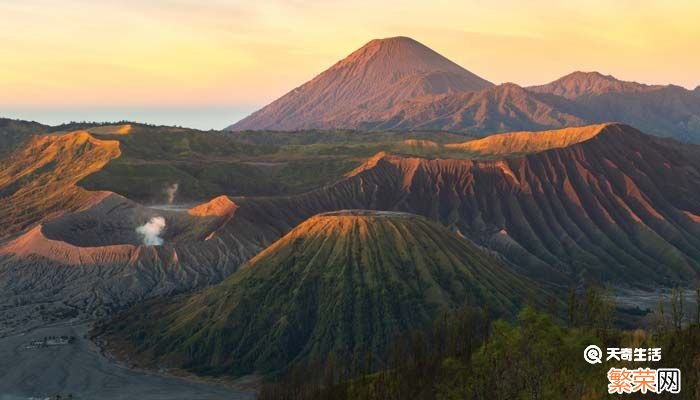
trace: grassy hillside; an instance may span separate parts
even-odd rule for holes
[[[463,142],[466,137],[444,133],[420,133],[412,134],[385,132],[372,133],[334,132],[239,132],[233,133],[207,132],[178,128],[132,124],[128,134],[111,134],[88,127],[99,137],[120,141],[122,156],[98,172],[82,180],[81,186],[93,190],[107,190],[116,192],[134,200],[150,203],[164,203],[166,187],[178,184],[177,202],[203,201],[221,194],[233,196],[256,196],[287,195],[307,191],[333,182],[378,151],[390,151],[421,156],[434,156],[448,151],[441,147],[426,147],[405,141],[409,139],[423,139],[439,142]],[[450,151],[456,155],[465,155],[464,151]]]
[[[361,351],[382,352],[393,337],[402,332],[427,327],[440,311],[471,305],[487,308],[495,315],[513,316],[525,301],[541,303],[544,295],[527,280],[514,274],[496,259],[444,228],[421,217],[403,213],[340,212],[316,216],[303,223],[254,258],[223,283],[191,297],[169,302],[157,302],[133,309],[110,326],[108,333],[118,349],[125,344],[146,359],[189,369],[199,373],[240,375],[254,372],[271,373],[305,360],[325,357],[330,354],[351,355]]]
[[[176,203],[192,203],[205,201],[222,194],[233,196],[266,196],[289,195],[308,191],[334,182],[368,158],[381,151],[417,156],[463,158],[471,155],[461,149],[448,149],[444,144],[465,142],[465,136],[439,132],[365,132],[343,131],[255,132],[231,132],[201,131],[191,129],[130,123],[73,123],[52,127],[24,121],[0,120],[0,156],[5,158],[0,163],[8,163],[11,153],[29,143],[34,135],[50,133],[57,136],[83,130],[99,140],[113,140],[119,143],[120,156],[81,180],[79,186],[89,190],[113,191],[130,199],[148,204],[160,204],[168,201],[167,189],[176,185],[178,189],[174,199]]]

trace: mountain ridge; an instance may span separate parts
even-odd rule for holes
[[[283,225],[292,226],[315,213],[341,208],[362,208],[408,212],[426,216],[460,232],[473,241],[499,253],[525,269],[531,276],[563,282],[580,275],[596,280],[617,281],[631,270],[646,271],[637,278],[652,281],[673,281],[695,275],[700,267],[696,260],[700,255],[700,199],[693,192],[695,186],[700,193],[700,167],[697,163],[698,146],[686,145],[650,136],[623,124],[607,124],[589,139],[563,146],[526,153],[487,155],[486,159],[434,159],[378,153],[334,185],[285,199],[260,199],[241,204],[236,216],[263,221],[279,230]]]
[[[619,80],[611,75],[605,75],[596,71],[590,72],[576,71],[547,84],[527,87],[528,90],[539,93],[548,93],[560,96],[569,99],[574,99],[587,96],[595,96],[610,92],[621,93],[630,93],[648,91],[659,89],[665,87],[662,85],[649,85],[636,82],[626,81]]]
[[[375,121],[370,120],[359,125],[362,129],[377,130],[439,130],[462,132],[478,135],[516,130],[539,130],[551,128],[561,128],[568,126],[585,125],[586,120],[573,112],[574,104],[563,104],[568,101],[564,99],[554,101],[546,96],[530,92],[513,83],[506,83],[477,91],[421,97],[403,102],[374,116]]]

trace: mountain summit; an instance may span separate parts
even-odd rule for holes
[[[228,128],[232,130],[287,130],[321,128],[355,128],[357,124],[368,120],[372,114],[386,110],[403,101],[425,96],[481,90],[493,84],[477,76],[413,39],[405,37],[372,40],[310,81],[297,88],[265,107]]]
[[[661,88],[663,86],[649,85],[636,82],[624,81],[618,79],[610,75],[605,75],[598,72],[588,72],[576,71],[550,83],[538,86],[529,87],[528,90],[535,92],[553,94],[570,99],[575,99],[581,97],[594,96],[609,93],[635,93],[648,91]]]

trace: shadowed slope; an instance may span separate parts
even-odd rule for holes
[[[588,114],[590,120],[605,121],[618,121],[631,124],[645,132],[664,137],[671,137],[685,142],[700,143],[700,97],[682,87],[670,85],[653,90],[629,93],[621,93],[611,92],[592,97],[585,97],[577,100],[578,106]]]
[[[0,158],[14,151],[16,147],[30,139],[32,135],[35,135],[45,133],[49,130],[49,127],[36,122],[17,120],[12,119],[0,118]]]
[[[317,212],[345,208],[405,211],[426,216],[458,230],[471,239],[501,253],[531,276],[561,282],[586,277],[607,281],[636,283],[651,282],[671,284],[698,277],[700,253],[700,148],[650,137],[626,125],[607,124],[588,140],[526,155],[504,155],[494,160],[449,160],[402,157],[380,153],[336,184],[302,195],[284,198],[250,199],[243,201],[234,218],[221,234],[236,236],[236,232],[250,233],[251,221],[256,221],[257,238],[283,234],[293,226]]]
[[[507,83],[478,91],[420,97],[399,103],[387,110],[373,109],[368,117],[356,122],[356,127],[363,129],[378,130],[440,130],[471,133],[480,135],[513,130],[534,130],[581,125],[585,124],[585,120],[568,100],[554,96],[547,96],[529,92],[517,85],[511,83]]]
[[[696,95],[698,91],[690,91],[678,86],[670,85],[648,85],[635,82],[622,81],[596,72],[589,73],[575,72],[548,84],[526,88],[527,90],[554,97],[559,96],[572,100],[575,105],[576,114],[590,123],[609,121],[617,121],[630,124],[648,133],[660,136],[672,137],[685,142],[700,143],[700,98]]]
[[[112,324],[110,333],[128,341],[139,352],[160,361],[204,373],[226,373],[235,375],[256,372],[269,373],[310,358],[324,357],[333,352],[382,351],[395,334],[427,327],[441,309],[453,309],[466,304],[486,308],[497,315],[512,315],[526,299],[538,302],[544,297],[529,281],[516,275],[494,258],[438,224],[414,215],[390,212],[344,211],[313,216],[256,256],[226,281],[193,296],[172,302],[156,302],[146,307],[137,307]]]

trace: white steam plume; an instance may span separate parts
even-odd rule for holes
[[[165,188],[165,193],[166,195],[168,200],[168,204],[172,204],[174,200],[177,193],[179,187],[179,183],[174,183]]]
[[[142,241],[144,245],[151,246],[158,246],[162,245],[164,240],[160,236],[164,229],[166,225],[165,218],[158,216],[152,218],[146,223],[136,228],[136,232],[142,237]]]

